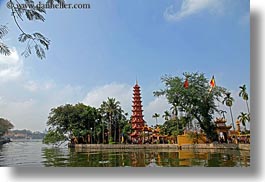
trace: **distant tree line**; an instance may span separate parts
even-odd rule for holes
[[[45,133],[37,131],[33,131],[24,129],[22,130],[12,130],[10,131],[11,135],[10,137],[15,139],[22,138],[40,139],[43,139],[45,135]]]

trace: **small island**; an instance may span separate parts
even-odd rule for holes
[[[165,76],[161,78],[167,88],[152,92],[156,97],[165,96],[172,106],[171,111],[165,111],[162,117],[166,121],[161,125],[157,124],[157,119],[161,115],[154,112],[153,118],[156,120],[156,125],[149,126],[147,121],[144,120],[141,92],[140,86],[137,80],[133,87],[132,100],[132,113],[128,119],[129,114],[124,112],[120,105],[120,102],[113,98],[109,98],[101,104],[99,108],[93,107],[80,103],[74,105],[68,104],[60,106],[56,108],[52,108],[48,118],[47,126],[49,127],[47,134],[42,141],[46,144],[51,144],[58,146],[68,141],[68,148],[102,149],[147,148],[169,148],[180,149],[203,148],[221,148],[250,150],[250,132],[246,127],[246,122],[250,121],[249,113],[241,112],[236,121],[236,129],[233,119],[231,125],[227,125],[226,112],[218,108],[217,102],[226,106],[230,109],[231,119],[233,99],[230,92],[223,87],[216,85],[214,76],[209,80],[201,73],[183,73],[184,77],[173,77]],[[241,89],[239,95],[246,101],[247,105],[248,96],[245,85],[238,87]],[[220,117],[214,117],[214,113],[218,113]],[[245,128],[242,132],[241,125]]]

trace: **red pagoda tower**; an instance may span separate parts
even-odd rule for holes
[[[143,131],[144,125],[144,121],[142,111],[143,113],[142,107],[142,103],[141,99],[140,88],[137,81],[134,87],[133,88],[133,97],[132,112],[131,121],[132,127],[133,133],[132,131],[131,138],[133,143],[142,143],[141,135]]]

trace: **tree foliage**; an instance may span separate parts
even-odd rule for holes
[[[63,143],[68,140],[67,139],[67,138],[61,131],[57,130],[49,130],[47,134],[45,136],[43,140],[44,145],[45,144],[49,144],[47,145],[51,144],[54,145],[58,147]]]
[[[151,116],[154,118],[155,118],[156,122],[156,126],[158,122],[157,123],[157,118],[161,116],[159,115],[161,114],[155,113]]]
[[[234,98],[232,97],[230,92],[225,92],[225,97],[223,99],[222,103],[229,107],[230,111],[231,117],[233,128],[235,131],[235,128],[233,116],[232,107],[234,100]]]
[[[9,120],[2,118],[0,118],[0,137],[5,134],[8,130],[13,128],[14,126]]]
[[[245,132],[246,130],[246,122],[249,122],[250,121],[249,114],[242,112],[241,112],[237,119],[239,119],[239,120],[242,124],[244,126]]]
[[[6,56],[10,55],[11,53],[11,52],[7,45],[3,43],[3,39],[8,32],[8,30],[7,26],[3,25],[0,25],[0,54],[2,54]]]
[[[118,101],[117,102],[114,98],[110,99],[110,98],[106,101],[104,101],[99,109],[79,103],[74,105],[70,104],[63,105],[55,108],[52,108],[48,118],[47,124],[49,127],[48,132],[43,141],[44,143],[49,144],[54,143],[58,144],[61,140],[63,142],[69,140],[76,143],[106,143],[103,141],[118,142],[120,141],[122,131],[127,132],[129,127],[127,127],[128,121],[121,108]]]
[[[49,127],[48,134],[50,133],[44,140],[47,144],[50,138],[51,140],[50,144],[54,141],[54,137],[58,137],[58,140],[63,139],[65,139],[60,136],[64,135],[67,136],[68,140],[73,139],[71,138],[76,138],[82,143],[87,143],[88,141],[87,136],[92,134],[91,133],[91,129],[89,128],[94,128],[95,123],[100,119],[100,116],[96,108],[84,105],[85,104],[79,103],[75,105],[68,104],[54,108],[52,108],[48,118],[47,124]]]
[[[242,99],[246,102],[247,109],[249,114],[250,114],[249,106],[248,105],[248,101],[249,97],[247,91],[246,85],[245,84],[239,87],[240,89],[239,96],[243,98]]]
[[[201,73],[184,73],[184,78],[176,76],[165,76],[161,78],[162,82],[165,84],[165,88],[154,92],[154,96],[160,96],[165,95],[169,103],[174,106],[179,108],[181,110],[186,113],[186,116],[191,116],[199,122],[200,126],[206,134],[209,139],[214,140],[216,139],[215,129],[215,125],[212,121],[214,112],[219,112],[217,107],[216,102],[222,102],[219,100],[223,97],[223,93],[227,90],[223,87],[215,86],[212,90],[209,84],[209,80]],[[189,86],[185,88],[183,85],[186,79],[188,80]]]
[[[46,57],[45,50],[46,52],[49,48],[50,44],[50,40],[41,33],[39,32],[27,33],[21,24],[25,19],[31,22],[38,21],[43,22],[45,21],[45,17],[46,11],[44,7],[45,6],[37,6],[33,0],[8,0],[7,2],[7,6],[11,12],[11,15],[17,28],[19,29],[20,33],[18,37],[18,41],[25,44],[25,48],[23,52],[22,53],[23,56],[27,57],[31,55],[33,51],[31,50],[34,50],[38,58],[43,59]],[[0,25],[0,54],[6,55],[7,56],[11,54],[11,50],[10,49],[4,42],[3,38],[8,32],[8,27],[4,25]],[[52,4],[60,3],[64,3],[64,0],[47,0],[46,4],[47,3]]]
[[[117,142],[117,138],[120,138],[121,130],[121,128],[125,126],[127,121],[123,111],[120,105],[120,102],[118,101],[114,98],[108,98],[107,101],[103,101],[99,109],[103,120],[107,122],[108,128],[108,136],[109,143],[114,142],[112,141]]]

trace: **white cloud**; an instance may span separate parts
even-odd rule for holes
[[[197,14],[203,11],[207,11],[213,13],[221,13],[223,10],[223,2],[225,1],[215,0],[183,0],[179,10],[176,7],[176,5],[172,5],[167,8],[164,13],[164,16],[167,20],[172,21],[178,21],[186,17]]]
[[[43,131],[45,128],[49,113],[52,108],[68,103],[75,104],[79,102],[81,97],[81,88],[69,85],[63,86],[59,86],[54,84],[51,88],[48,83],[46,84],[41,84],[38,82],[33,81],[29,81],[31,85],[31,90],[25,90],[24,83],[21,83],[21,85],[17,85],[17,90],[12,90],[7,93],[3,94],[0,89],[0,116],[9,119],[13,123],[16,129],[26,129]],[[16,91],[19,90],[19,95]],[[31,92],[34,91],[34,93]]]
[[[107,100],[108,97],[112,97],[121,102],[121,105],[125,112],[126,112],[130,115],[129,116],[133,113],[131,113],[132,105],[133,89],[131,85],[123,84],[112,83],[99,87],[98,87],[88,92],[86,96],[83,100],[84,103],[95,107],[100,107],[100,105],[103,101]],[[143,109],[144,119],[147,123],[149,125],[154,125],[155,121],[152,117],[153,113],[158,113],[162,116],[165,110],[168,110],[170,107],[165,97],[157,97],[145,105],[143,105]],[[159,123],[160,124],[162,124],[162,119],[160,116]],[[146,100],[142,97],[142,101]]]
[[[30,80],[26,82],[25,81],[24,88],[27,90],[31,92],[34,92],[42,90],[48,90],[54,88],[56,86],[54,82],[52,81],[47,81],[42,83]]]
[[[125,112],[127,112],[130,114],[131,107],[132,101],[132,96],[133,92],[132,90],[132,86],[125,84],[124,84],[113,83],[98,87],[88,92],[86,96],[83,100],[84,103],[94,107],[100,107],[101,103],[106,100],[107,100],[108,97],[113,98],[114,98],[121,103],[121,105]]]
[[[165,113],[163,112],[170,109],[170,106],[167,101],[165,97],[164,96],[158,97],[157,97],[153,100],[147,104],[147,105],[144,109],[144,113],[145,117],[144,118],[148,125],[155,125],[156,123],[155,119],[151,116],[155,114],[153,113],[157,113],[161,115],[160,116],[158,119],[158,123],[156,124],[163,124],[164,120],[162,117],[162,115]]]
[[[1,113],[1,117],[8,119],[14,124],[15,128],[24,129],[31,129],[40,128],[40,126],[44,127],[44,123],[40,123],[40,119],[41,109],[40,111],[38,105],[35,100],[31,99],[31,98],[27,100],[11,100],[2,98],[0,103]],[[30,126],[30,128],[27,127]]]
[[[20,57],[19,57],[17,52],[16,49],[14,49],[11,51],[11,55],[9,56],[0,55],[0,82],[7,82],[11,80],[15,80],[19,78],[21,76],[23,69],[23,62]]]

